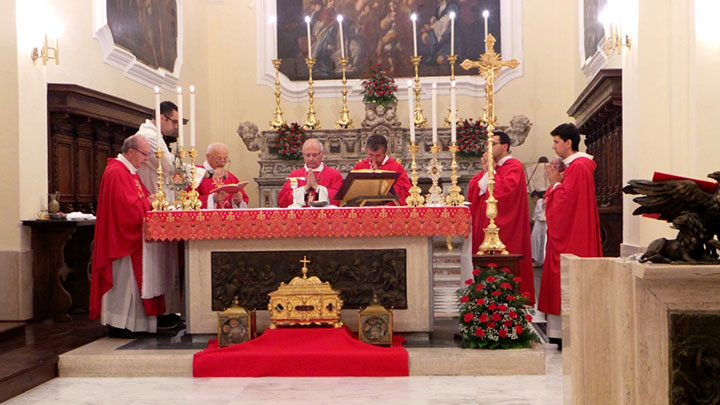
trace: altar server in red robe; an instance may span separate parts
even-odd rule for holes
[[[498,212],[495,222],[500,229],[499,236],[509,253],[524,255],[519,264],[519,275],[522,279],[520,283],[521,292],[529,299],[530,306],[534,304],[535,298],[529,219],[529,209],[524,164],[510,155],[510,138],[506,133],[498,131],[494,133],[492,154],[494,159],[495,173],[494,197],[498,200],[497,206]],[[468,199],[471,203],[472,223],[472,251],[475,255],[484,239],[484,230],[489,224],[489,220],[486,214],[488,193],[488,163],[487,154],[481,159],[483,170],[471,179],[468,190]]]
[[[593,173],[597,165],[591,155],[578,151],[580,136],[578,129],[572,122],[560,125],[551,132],[553,139],[553,149],[562,160],[565,166],[564,172],[559,171],[552,165],[547,166],[546,175],[550,185],[545,195],[547,228],[547,246],[539,296],[538,309],[547,314],[547,335],[561,346],[562,328],[560,316],[561,312],[560,255],[565,252],[582,257],[602,257],[599,221]]]
[[[206,156],[206,160],[201,167],[205,169],[205,176],[196,189],[199,195],[199,199],[202,203],[202,209],[230,209],[247,208],[249,199],[244,189],[231,194],[224,192],[211,193],[214,189],[225,184],[235,184],[239,183],[238,178],[229,171],[226,166],[230,163],[228,148],[224,143],[213,143],[208,146]]]
[[[409,190],[411,187],[411,183],[407,174],[402,165],[387,155],[387,141],[382,135],[376,134],[368,137],[367,142],[367,159],[357,163],[353,170],[367,169],[392,171],[400,173],[400,176],[391,189],[390,194],[399,196],[397,203],[399,205],[406,205],[406,199],[409,195]]]
[[[145,299],[141,298],[143,279],[142,257],[143,245],[142,225],[145,213],[151,209],[151,196],[137,175],[137,170],[146,162],[153,151],[147,141],[140,135],[135,135],[126,139],[117,158],[110,158],[100,183],[97,216],[95,228],[90,295],[90,318],[94,319],[99,317],[103,325],[110,325],[111,337],[141,331],[156,332],[156,316],[165,312],[163,295]]]
[[[334,205],[339,205],[339,201],[333,199],[343,183],[343,178],[339,171],[323,164],[324,148],[321,142],[316,139],[307,139],[303,145],[302,151],[305,164],[303,168],[297,169],[290,173],[288,180],[283,186],[278,195],[278,207],[289,207],[294,208],[307,207],[310,201],[326,201]]]

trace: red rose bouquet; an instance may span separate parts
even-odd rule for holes
[[[473,278],[466,280],[466,288],[458,290],[458,295],[460,319],[460,329],[463,347],[476,348],[517,348],[530,347],[532,342],[539,342],[539,338],[530,328],[531,317],[526,310],[527,298],[519,293],[519,287],[520,277],[514,277],[508,268],[498,269],[496,265],[490,264],[487,269],[474,269]]]
[[[461,156],[470,157],[481,157],[485,152],[487,137],[487,130],[481,121],[475,121],[471,118],[465,120],[457,126],[456,136],[457,135],[458,154]]]
[[[397,86],[394,80],[385,69],[379,64],[371,67],[370,72],[365,75],[365,79],[362,83],[362,88],[363,102],[369,102],[385,106],[390,103],[398,101],[395,95],[397,90]]]
[[[292,123],[288,124],[283,124],[277,131],[276,146],[279,158],[285,160],[296,160],[302,158],[302,145],[306,139],[305,130],[297,123]]]

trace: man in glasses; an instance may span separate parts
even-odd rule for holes
[[[138,170],[138,174],[143,183],[152,194],[157,193],[157,175],[158,161],[154,154],[159,148],[163,153],[162,167],[165,184],[169,185],[175,170],[173,157],[164,139],[158,146],[157,125],[154,118],[145,121],[139,128],[137,133],[143,136],[150,145],[152,153],[147,162]],[[178,129],[179,119],[177,106],[173,102],[165,101],[160,104],[160,127],[163,138],[175,138]],[[168,186],[163,188],[168,201],[174,201],[174,191]]]
[[[134,337],[133,332],[156,332],[157,324],[157,316],[165,313],[164,298],[161,294],[144,298],[141,293],[145,283],[152,282],[151,278],[146,279],[143,263],[143,244],[142,223],[145,213],[151,209],[151,202],[154,198],[140,180],[137,174],[138,169],[146,163],[152,150],[150,145],[142,135],[133,135],[124,141],[120,154],[115,158],[110,158],[100,183],[92,260],[92,273],[90,293],[90,318],[100,318],[102,325],[110,325],[110,337]]]
[[[494,196],[497,200],[497,216],[494,221],[500,229],[500,238],[509,253],[524,255],[519,264],[519,275],[522,279],[520,285],[521,292],[529,299],[529,304],[533,305],[535,301],[534,281],[532,263],[532,250],[529,221],[529,209],[525,171],[522,163],[510,155],[510,138],[506,133],[498,131],[493,134],[493,150],[485,153],[481,160],[483,170],[469,181],[468,194],[468,200],[471,204],[472,220],[472,253],[475,254],[484,239],[484,229],[490,224],[486,213],[488,194],[488,172],[489,168],[488,153],[492,153],[495,185],[494,190]]]
[[[288,177],[288,181],[283,186],[278,195],[278,207],[307,207],[314,201],[322,203],[327,202],[338,206],[340,202],[333,200],[342,183],[344,178],[336,169],[323,165],[324,147],[320,141],[313,138],[305,141],[302,150],[305,167],[294,170]]]
[[[249,199],[247,195],[243,189],[233,193],[212,191],[223,185],[239,183],[239,179],[228,170],[230,164],[228,146],[222,143],[213,143],[208,146],[205,161],[201,167],[205,169],[205,176],[196,189],[198,193],[203,209],[230,209],[247,208]]]

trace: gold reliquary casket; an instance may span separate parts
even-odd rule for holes
[[[340,297],[340,291],[332,289],[328,282],[323,282],[316,276],[307,277],[307,266],[308,260],[304,256],[302,272],[302,277],[294,277],[289,284],[282,283],[277,290],[268,294],[270,298],[268,309],[270,313],[271,323],[270,328],[273,329],[280,325],[301,325],[322,324],[340,327],[344,324],[340,318],[343,301]]]
[[[255,316],[255,312],[249,312],[244,308],[239,305],[238,296],[234,296],[233,306],[218,314],[218,346],[222,347],[245,342],[256,337]]]

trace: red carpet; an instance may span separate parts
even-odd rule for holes
[[[210,340],[208,348],[194,355],[193,366],[193,377],[250,377],[283,376],[409,376],[408,354],[402,345],[406,339],[394,335],[393,347],[378,347],[361,342],[346,326],[342,328],[289,328],[267,329],[259,338],[237,345],[219,348],[216,339]]]

